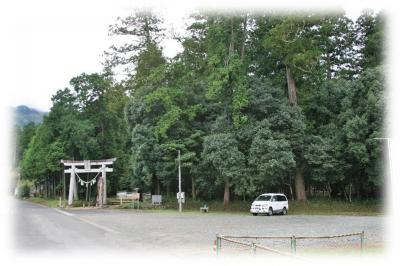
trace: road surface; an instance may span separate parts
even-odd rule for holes
[[[30,252],[49,251],[53,252],[76,251],[82,252],[91,251],[117,251],[142,254],[161,253],[179,255],[214,255],[213,242],[217,233],[225,235],[294,235],[298,236],[311,235],[332,235],[365,231],[367,243],[380,244],[384,243],[384,231],[385,217],[379,216],[334,216],[312,215],[262,216],[255,216],[240,214],[202,213],[180,213],[173,211],[125,210],[106,209],[60,210],[46,207],[24,201],[17,200],[13,209],[14,239],[13,247],[19,251]]]

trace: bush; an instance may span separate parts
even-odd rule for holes
[[[28,180],[24,180],[19,184],[18,189],[18,197],[21,198],[26,198],[30,197],[30,191],[33,185],[34,184],[30,181]]]

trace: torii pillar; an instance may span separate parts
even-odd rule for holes
[[[106,204],[107,200],[106,176],[106,172],[113,172],[113,169],[106,166],[112,165],[116,158],[101,160],[91,161],[76,161],[60,160],[65,166],[71,166],[71,168],[64,170],[64,173],[70,173],[70,181],[69,190],[68,205],[71,206],[73,202],[73,199],[77,199],[77,183],[75,178],[75,174],[80,173],[101,173],[100,177],[97,184],[97,194],[96,205],[102,207]],[[99,168],[92,168],[92,166],[102,166]],[[76,166],[84,166],[84,168],[79,168]]]
[[[69,195],[68,200],[68,204],[69,206],[72,205],[73,201],[73,198],[75,193],[77,194],[75,175],[75,165],[72,165],[70,175]],[[77,199],[76,195],[75,196]]]
[[[101,167],[101,176],[97,184],[97,190],[98,192],[96,200],[96,205],[100,206],[98,207],[103,207],[103,205],[105,205],[107,201],[107,196],[106,177],[106,166],[103,164]]]

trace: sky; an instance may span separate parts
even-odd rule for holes
[[[203,1],[201,5],[194,1],[130,1],[126,0],[112,1],[78,1],[74,0],[64,1],[49,1],[45,0],[25,1],[18,0],[7,3],[4,16],[2,26],[6,26],[2,35],[7,40],[5,49],[1,49],[3,61],[7,67],[2,84],[3,89],[7,90],[6,97],[2,99],[8,106],[26,105],[44,111],[49,111],[51,104],[51,98],[57,90],[68,86],[70,79],[84,72],[89,73],[102,71],[102,54],[115,40],[107,34],[108,26],[114,23],[118,16],[125,17],[138,7],[154,7],[165,16],[165,22],[168,29],[172,27],[176,30],[183,27],[183,19],[189,12],[197,7],[216,8],[220,9],[248,7],[265,8],[300,8],[311,7],[326,10],[334,7],[343,8],[351,19],[356,19],[363,8],[371,8],[376,11],[384,9],[384,1],[324,1],[323,5],[315,1],[296,1],[297,5],[293,6],[290,1],[279,1],[279,5],[267,5],[268,1],[229,1],[229,6],[227,1]],[[180,50],[180,46],[174,41],[170,40],[164,44],[164,55],[173,56]]]

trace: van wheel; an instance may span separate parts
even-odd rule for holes
[[[282,211],[282,215],[287,215],[287,210],[285,206]]]
[[[273,215],[273,211],[272,207],[270,207],[267,214],[268,216],[272,216]]]
[[[253,216],[257,216],[257,213],[253,213],[252,212]]]

